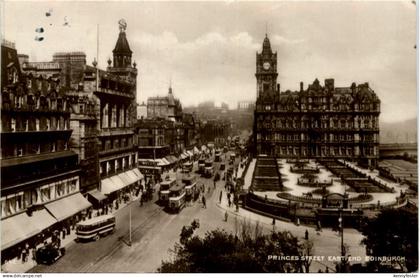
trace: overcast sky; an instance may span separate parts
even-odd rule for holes
[[[139,71],[137,101],[145,101],[147,97],[166,94],[171,79],[175,96],[179,97],[184,106],[191,105],[207,100],[213,100],[217,103],[225,102],[235,109],[238,100],[255,100],[256,92],[255,65],[256,51],[260,51],[266,30],[266,23],[273,50],[278,52],[278,80],[282,90],[297,90],[301,80],[307,85],[317,78],[323,83],[324,78],[334,78],[336,86],[342,87],[367,81],[382,101],[381,120],[391,122],[417,117],[416,76],[416,6],[410,2],[242,2],[230,1],[226,2],[67,2],[5,2],[3,13],[2,35],[8,40],[15,41],[18,52],[28,54],[31,61],[50,61],[55,51],[85,51],[89,65],[96,55],[97,24],[99,24],[99,66],[105,69],[107,57],[111,57],[118,35],[118,20],[123,17],[128,24],[127,35]],[[35,28],[44,27],[43,42],[35,41]],[[44,14],[52,9],[50,18]],[[66,19],[68,26],[63,25]]]

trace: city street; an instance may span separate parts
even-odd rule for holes
[[[169,214],[156,204],[157,192],[155,192],[154,201],[146,203],[140,208],[138,200],[116,212],[117,226],[114,233],[95,242],[79,243],[73,242],[67,248],[65,256],[51,266],[39,265],[33,268],[30,272],[40,272],[44,273],[59,272],[155,272],[163,260],[167,260],[171,258],[170,250],[179,239],[180,232],[183,226],[188,225],[195,219],[200,219],[200,228],[196,230],[196,234],[203,236],[207,231],[219,228],[233,233],[238,230],[241,221],[246,220],[254,224],[258,222],[265,232],[272,230],[271,219],[242,209],[237,214],[234,209],[227,206],[224,192],[222,204],[218,203],[219,192],[224,190],[224,181],[217,182],[216,190],[214,190],[213,179],[207,179],[199,177],[198,184],[204,184],[206,189],[207,208],[203,208],[200,197],[192,206],[187,206],[178,214]],[[277,221],[275,230],[290,230],[295,236],[302,238],[306,229],[314,242],[314,255],[340,255],[339,238],[335,232],[327,229],[317,236],[314,229],[303,226],[297,226],[291,223]],[[361,235],[354,229],[346,229],[346,243],[349,247],[352,255],[364,255],[364,247],[360,245]],[[324,270],[327,265],[332,272],[335,264],[329,261],[313,262],[311,266],[311,272],[315,272],[319,269]],[[132,245],[128,246],[129,238],[129,211],[131,206],[132,212]],[[180,183],[183,175],[179,169],[177,173],[169,172],[170,177],[175,175]],[[224,213],[227,209],[230,215],[227,222],[224,221]],[[194,172],[197,168],[197,163],[194,163]],[[215,163],[217,170],[220,163]],[[239,162],[237,158],[235,165]]]
[[[232,228],[231,223],[223,222],[223,212],[216,206],[217,198],[214,197],[213,180],[199,177],[198,184],[205,184],[206,191],[207,209],[202,208],[201,197],[191,206],[186,207],[178,214],[169,214],[156,204],[157,192],[155,192],[153,202],[149,202],[140,207],[139,202],[134,202],[116,213],[117,225],[114,233],[95,242],[77,243],[71,243],[67,248],[65,256],[51,266],[39,265],[33,268],[30,272],[155,272],[160,265],[162,260],[170,258],[169,250],[179,239],[179,235],[183,226],[188,225],[195,219],[200,219],[200,227],[197,233],[202,235],[208,230],[219,228],[228,230]],[[126,244],[129,240],[129,211],[131,206],[132,212],[132,247]],[[219,181],[217,193],[222,189],[225,182]],[[178,171],[176,175],[180,184],[183,175]],[[194,172],[197,168],[197,163],[194,163]],[[209,193],[206,188],[211,188]],[[214,164],[219,167],[218,163]]]

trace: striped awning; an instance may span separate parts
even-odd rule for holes
[[[85,199],[81,193],[77,193],[72,195],[71,195],[45,205],[46,209],[58,220],[56,221],[61,221],[74,215],[75,215],[81,211],[88,208],[93,205],[86,199]]]
[[[32,216],[28,216],[25,212],[19,214],[5,219],[1,221],[1,250],[3,250],[13,246],[39,233],[48,228],[58,221],[45,209],[40,210],[36,210],[32,212]]]

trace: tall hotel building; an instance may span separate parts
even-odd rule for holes
[[[335,87],[334,79],[326,79],[323,86],[317,79],[305,89],[301,81],[299,91],[280,91],[280,84],[277,84],[277,52],[273,53],[268,36],[264,39],[262,52],[256,54],[257,99],[254,114],[254,133],[255,151],[257,155],[264,154],[271,156],[285,158],[338,158],[355,159],[364,165],[375,166],[379,157],[379,126],[380,100],[367,83],[357,85],[353,82],[350,87]]]

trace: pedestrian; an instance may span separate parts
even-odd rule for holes
[[[272,220],[272,225],[275,226],[275,222],[276,222],[274,217]]]
[[[224,221],[227,222],[228,218],[228,213],[229,212],[225,211],[225,217]]]
[[[306,230],[305,233],[305,240],[308,240],[309,236],[308,230]]]
[[[36,258],[36,251],[37,251],[35,247],[33,248],[32,249],[32,259],[35,263],[37,261]]]
[[[231,207],[231,201],[229,197],[228,200],[228,206]]]
[[[222,189],[220,192],[219,199],[219,203],[221,203],[222,199]]]
[[[22,251],[22,261],[24,264],[27,260],[27,251],[25,247]]]
[[[202,197],[203,208],[206,208],[206,200],[204,194]]]

